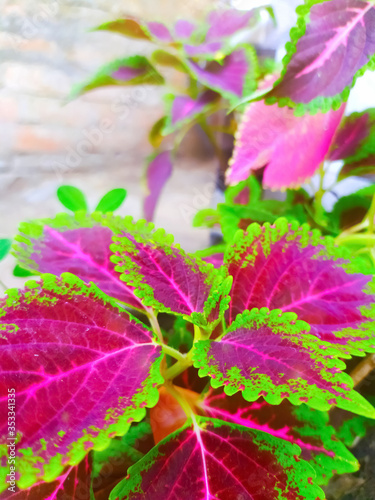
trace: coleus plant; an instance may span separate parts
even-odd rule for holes
[[[244,32],[255,26],[259,18],[259,8],[246,13],[227,8],[209,12],[204,20],[199,23],[186,20],[178,20],[172,28],[158,22],[145,22],[128,17],[103,24],[95,29],[108,31],[136,39],[146,41],[158,47],[152,53],[149,59],[144,56],[133,56],[120,59],[102,67],[98,73],[82,84],[77,85],[73,90],[73,97],[106,85],[128,86],[133,85],[165,85],[165,114],[151,127],[149,139],[154,151],[147,160],[145,179],[147,194],[144,200],[144,213],[147,220],[152,220],[158,199],[166,182],[172,174],[173,164],[181,142],[187,133],[194,125],[199,124],[213,145],[215,152],[219,153],[220,149],[217,139],[217,133],[223,130],[233,135],[234,124],[224,118],[223,111],[229,111],[234,104],[256,90],[259,79],[267,70],[259,63],[255,49],[249,44],[242,43]],[[171,70],[177,72],[177,77],[171,78]],[[221,158],[225,170],[226,162]]]
[[[254,225],[236,233],[219,266],[184,251],[168,234],[149,223],[107,214],[78,212],[22,224],[13,251],[22,266],[41,275],[20,290],[11,289],[1,301],[1,413],[2,498],[12,498],[81,499],[190,499],[325,499],[321,486],[337,473],[354,472],[358,467],[357,461],[340,441],[329,421],[328,410],[334,406],[374,420],[375,410],[355,389],[342,360],[375,352],[374,318],[375,310],[374,282],[361,261],[309,226],[278,219],[274,224]],[[7,389],[15,389],[17,418],[17,489],[9,495],[7,480]],[[161,318],[173,320],[165,330]]]

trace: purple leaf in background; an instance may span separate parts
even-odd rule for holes
[[[313,175],[327,155],[344,112],[344,105],[338,110],[313,115],[295,116],[293,110],[286,107],[281,108],[277,105],[267,106],[262,100],[249,105],[244,114],[241,124],[237,133],[234,151],[227,174],[227,183],[236,184],[246,179],[251,172],[266,167],[263,179],[264,185],[272,189],[294,188],[299,186]]]
[[[190,421],[182,428],[164,439],[136,464],[129,469],[129,476],[117,485],[111,493],[109,500],[210,500],[217,499],[234,500],[241,499],[278,500],[282,499],[295,500],[309,499],[320,500],[324,498],[324,494],[313,482],[314,471],[298,457],[300,451],[297,446],[259,431],[213,419],[195,416],[194,423]]]
[[[249,24],[250,19],[252,19],[254,15],[252,11],[241,11],[234,9],[215,9],[208,14],[207,19],[209,26],[205,41],[221,40],[234,34],[240,30],[246,28]]]
[[[356,176],[365,177],[369,176],[371,177],[375,175],[375,153],[369,156],[360,160],[354,161],[350,161],[346,162],[341,171],[339,175],[339,180],[351,176]]]
[[[17,403],[18,469],[21,474],[18,485],[23,488],[43,479],[52,480],[60,475],[66,465],[73,465],[82,459],[90,449],[103,449],[112,437],[125,434],[132,420],[141,420],[145,415],[144,407],[154,405],[159,397],[155,386],[162,382],[160,375],[161,348],[153,340],[152,332],[130,315],[116,306],[116,302],[106,296],[94,285],[88,286],[71,274],[65,274],[60,278],[50,275],[43,275],[41,283],[29,282],[25,291],[9,290],[7,299],[1,300],[0,373],[0,414],[6,416],[8,388],[15,388]],[[8,434],[7,420],[3,417],[0,428],[1,442],[5,441]]]
[[[21,490],[17,487],[15,492],[10,494],[8,489],[0,495],[0,500],[89,500],[93,497],[90,496],[91,486],[91,477],[92,461],[90,455],[87,455],[78,465],[68,467],[63,471],[61,475],[51,482],[39,482],[28,488]]]
[[[140,300],[134,295],[132,290],[121,281],[118,273],[114,272],[114,265],[110,260],[111,253],[110,248],[112,241],[113,231],[105,225],[112,220],[110,216],[106,217],[99,214],[87,215],[83,213],[76,213],[75,215],[61,214],[54,219],[48,219],[20,224],[20,236],[16,237],[17,242],[14,246],[14,254],[23,268],[42,273],[51,273],[59,276],[62,272],[71,272],[87,283],[93,282],[106,294],[119,300],[136,309],[144,309]]]
[[[240,391],[246,401],[254,401],[261,396],[270,404],[279,404],[286,397],[294,405],[305,403],[315,409],[326,411],[333,405],[371,418],[375,417],[375,409],[358,393],[352,389],[353,382],[350,376],[342,371],[345,367],[344,363],[336,358],[339,353],[330,345],[307,333],[308,325],[304,322],[297,319],[297,315],[293,313],[280,314],[280,310],[269,311],[265,308],[245,312],[238,316],[223,336],[218,340],[201,340],[195,343],[193,357],[195,367],[199,369],[199,377],[210,376],[212,387],[217,388],[223,386],[226,394],[231,395]]]
[[[167,181],[170,177],[172,173],[173,167],[170,151],[165,151],[152,158],[147,167],[146,176],[146,181],[148,193],[144,201],[144,212],[145,218],[150,222],[153,218],[155,209],[161,193]]]
[[[192,119],[206,110],[211,104],[217,100],[218,94],[212,90],[208,90],[199,95],[197,99],[193,99],[188,96],[176,96],[173,101],[170,114],[171,118],[171,126],[174,128],[183,124],[187,121]]]
[[[112,239],[117,242],[110,248],[115,255],[111,260],[117,264],[115,268],[121,275],[121,279],[129,285],[137,290],[137,296],[142,298],[142,302],[148,306],[152,306],[161,311],[190,316],[194,313],[203,313],[205,304],[215,280],[216,273],[212,265],[204,262],[199,258],[189,254],[182,250],[178,244],[173,244],[173,235],[168,235],[162,230],[153,231],[153,225],[141,221],[136,224],[129,223],[129,227],[124,229]]]
[[[182,19],[180,19],[175,23],[174,28],[175,33],[177,38],[180,39],[186,39],[191,37],[193,33],[196,28],[196,25],[190,21]]]
[[[275,406],[267,403],[261,399],[251,403],[245,401],[239,392],[233,396],[228,396],[221,390],[212,391],[212,388],[206,397],[199,405],[205,415],[268,433],[274,436],[298,445],[301,449],[301,458],[309,462],[314,468],[317,474],[316,484],[327,484],[332,475],[354,472],[358,470],[359,466],[358,462],[355,458],[337,438],[333,427],[329,426],[329,418],[328,413],[316,411],[303,404],[297,407],[285,400],[279,405]]]
[[[369,135],[371,126],[369,113],[353,113],[351,116],[345,117],[337,134],[328,157],[328,159],[332,161],[345,159],[355,154],[362,141]]]
[[[229,324],[245,309],[266,307],[296,313],[299,319],[304,321],[310,325],[310,333],[322,340],[334,344],[345,358],[348,352],[363,356],[365,350],[371,352],[375,351],[374,322],[367,316],[374,316],[375,308],[375,297],[371,291],[371,276],[361,274],[361,268],[354,258],[351,263],[344,250],[334,247],[330,239],[321,237],[319,233],[313,232],[307,227],[298,228],[298,223],[288,224],[286,220],[280,218],[274,226],[253,224],[244,232],[238,233],[233,245],[229,248],[224,260],[228,268],[228,273],[233,276],[233,284],[231,292],[231,300],[227,314],[227,320]],[[371,305],[374,312],[366,311]]]
[[[151,40],[148,34],[145,32],[144,27],[138,20],[131,18],[127,18],[123,19],[119,19],[114,21],[107,22],[95,28],[95,30],[104,30],[113,32],[118,33],[125,36],[138,39]]]
[[[220,41],[216,41],[212,42],[203,43],[198,45],[185,44],[184,49],[188,57],[212,56],[214,59],[215,54],[219,52],[223,47],[223,43]]]
[[[88,91],[99,88],[111,85],[147,85],[160,85],[164,83],[164,79],[162,76],[144,56],[131,56],[124,58],[118,59],[101,67],[93,76],[86,81],[78,84],[73,87],[70,97],[76,97],[83,94]]]
[[[220,63],[216,61],[209,61],[204,68],[192,60],[187,60],[188,65],[199,81],[208,87],[218,91],[224,96],[231,97],[235,96],[242,97],[250,88],[254,79],[254,69],[252,61],[252,51],[250,47],[240,47],[224,58]]]
[[[317,98],[318,105],[322,104],[322,98],[334,99],[337,104],[347,99],[350,87],[354,84],[355,78],[363,72],[366,65],[373,66],[373,57],[375,53],[375,8],[372,3],[359,0],[330,0],[312,5],[310,9],[306,6],[299,7],[300,18],[298,28],[292,31],[292,41],[287,47],[287,55],[284,61],[284,69],[281,80],[269,94],[278,100],[286,98],[296,103],[308,103]]]
[[[169,43],[173,42],[173,38],[169,30],[164,24],[157,22],[151,22],[147,23],[147,28],[151,34],[153,38],[154,38],[158,41],[166,43]]]

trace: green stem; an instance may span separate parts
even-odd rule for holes
[[[152,308],[147,308],[146,313],[149,320],[152,328],[159,341],[159,342],[163,344],[164,342],[163,336],[156,316]]]
[[[369,234],[373,234],[374,232],[374,228],[375,208],[375,193],[373,196],[371,205],[367,216],[369,225],[368,228],[368,232]]]
[[[370,245],[374,245],[375,243],[375,235],[369,234],[355,234],[351,235],[343,236],[341,235],[336,238],[336,242],[341,243],[339,244],[346,243],[356,243],[360,245],[366,244]]]
[[[317,222],[323,226],[327,225],[326,224],[324,220],[324,211],[322,203],[322,200],[325,193],[324,186],[324,165],[323,163],[320,165],[319,172],[320,179],[319,184],[319,188],[315,195],[315,200],[314,204],[315,212],[315,218]]]
[[[177,350],[165,344],[162,344],[162,348],[164,352],[172,357],[178,361],[183,362],[184,362],[186,358],[186,355],[184,355]]]
[[[179,361],[178,361],[173,365],[171,367],[164,371],[162,375],[165,380],[172,380],[182,373],[188,368],[193,365],[192,356],[192,350],[191,350],[183,357],[185,358]]]
[[[192,418],[193,412],[193,411],[190,405],[187,400],[183,397],[175,387],[169,380],[165,385],[166,390],[175,398],[182,408],[186,415],[188,419]]]

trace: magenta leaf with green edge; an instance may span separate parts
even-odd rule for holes
[[[313,115],[295,116],[293,110],[286,107],[280,108],[276,105],[270,106],[261,101],[249,105],[245,112],[237,133],[234,151],[227,174],[227,183],[235,184],[246,179],[253,172],[265,167],[263,180],[264,186],[272,189],[295,188],[313,176],[327,155],[344,111],[344,106],[336,111],[330,111],[326,114],[320,113]]]
[[[73,87],[70,97],[75,98],[91,90],[110,85],[122,86],[133,85],[160,85],[164,83],[164,79],[160,73],[153,67],[146,57],[142,56],[132,56],[116,60],[101,67],[96,74],[86,81],[78,84]]]
[[[354,113],[344,118],[333,143],[328,158],[330,161],[343,160],[356,155],[361,144],[370,134],[372,126],[375,125],[375,114],[372,118],[369,111],[361,113]]]
[[[251,92],[255,85],[255,79],[257,75],[257,64],[255,51],[249,46],[244,47],[239,47],[233,51],[221,61],[209,61],[203,69],[197,62],[187,58],[186,63],[194,75],[201,83],[214,90],[220,93],[223,97],[231,99],[235,97],[241,97]]]
[[[239,31],[249,26],[249,22],[254,17],[254,13],[251,11],[240,11],[236,9],[215,9],[210,12],[207,17],[207,21],[209,28],[205,38],[206,42],[214,40],[221,40],[226,37],[232,36]]]
[[[119,300],[130,307],[143,310],[142,303],[134,294],[131,288],[121,281],[119,275],[114,269],[114,265],[110,260],[111,253],[110,249],[113,233],[108,225],[114,222],[114,218],[110,216],[104,216],[99,213],[88,215],[78,211],[75,215],[59,214],[53,219],[44,219],[20,225],[20,235],[15,238],[16,242],[13,246],[13,253],[23,268],[40,273],[50,273],[58,275],[66,271],[74,274],[87,283],[93,282],[106,294]]]
[[[187,123],[192,121],[200,115],[208,113],[218,99],[220,95],[211,90],[206,90],[195,100],[188,96],[171,96],[170,103],[170,111],[167,116],[169,116],[165,132],[169,134]]]
[[[154,342],[152,332],[128,313],[118,308],[116,301],[106,296],[93,284],[88,286],[71,274],[63,274],[61,278],[43,274],[41,282],[28,282],[24,291],[9,290],[7,299],[2,300],[0,313],[1,325],[0,346],[2,353],[0,361],[0,413],[3,417],[0,429],[1,441],[0,456],[7,457],[6,439],[8,434],[6,415],[8,388],[15,388],[17,412],[17,470],[20,475],[18,482],[19,487],[26,488],[41,480],[52,481],[61,474],[65,466],[78,464],[90,449],[104,449],[109,443],[111,437],[124,434],[132,421],[141,421],[145,415],[145,407],[155,405],[158,399],[157,385],[163,382],[160,374],[161,348]]]
[[[261,399],[252,403],[245,401],[240,393],[233,396],[228,396],[221,390],[211,391],[201,403],[200,407],[207,416],[219,419],[259,430],[298,445],[301,449],[301,458],[309,462],[317,474],[316,484],[326,484],[334,474],[343,474],[358,471],[359,465],[356,459],[337,438],[333,427],[329,425],[329,418],[327,413],[313,410],[303,404],[297,407],[284,400],[280,405],[275,406],[267,403]],[[368,419],[369,423],[375,421]]]
[[[216,272],[212,265],[203,261],[199,258],[189,254],[182,250],[178,244],[173,243],[173,236],[167,234],[161,229],[154,231],[154,225],[140,221],[133,223],[130,219],[126,219],[123,230],[112,239],[116,242],[111,248],[114,254],[112,260],[116,265],[115,270],[121,274],[121,279],[128,285],[137,290],[136,294],[142,301],[144,305],[154,307],[158,310],[183,315],[189,317],[194,313],[204,313],[204,306],[215,284]]]
[[[302,108],[327,110],[332,106],[337,109],[343,101],[347,100],[349,93],[357,78],[363,74],[366,69],[375,69],[375,39],[373,26],[375,22],[375,7],[373,3],[360,0],[307,0],[306,4],[297,8],[299,19],[297,25],[291,32],[291,40],[286,46],[287,54],[284,59],[284,69],[280,79],[269,95],[270,102],[278,101],[282,105],[300,104]]]
[[[189,420],[184,427],[171,434],[157,445],[141,460],[129,469],[129,476],[115,487],[108,500],[153,500],[157,499],[170,500],[235,500],[239,499],[280,500],[322,500],[324,496],[323,492],[313,481],[315,475],[313,469],[299,457],[300,450],[297,446],[257,430],[214,419],[196,417],[193,422]]]
[[[309,328],[305,322],[298,320],[294,313],[283,313],[279,310],[270,311],[266,308],[258,309],[254,308],[239,315],[226,332],[219,340],[202,340],[194,344],[193,361],[201,377],[210,376],[212,387],[217,388],[223,386],[226,394],[231,395],[240,390],[247,401],[254,401],[262,395],[269,404],[279,404],[285,397],[294,405],[305,403],[315,409],[326,411],[333,405],[375,419],[375,409],[359,394],[352,389],[353,382],[349,375],[342,372],[346,365],[340,360],[336,359],[339,353],[331,344],[322,341],[307,332]]]
[[[124,19],[119,19],[115,21],[112,21],[102,24],[94,29],[97,31],[104,30],[114,32],[128,37],[147,40],[151,40],[151,37],[146,32],[144,28],[138,20],[129,17]]]
[[[14,493],[6,489],[0,496],[0,500],[87,500],[91,500],[91,475],[92,463],[91,456],[89,453],[78,465],[72,466],[68,466],[56,479],[51,482],[39,482],[26,489],[21,490],[16,486]]]
[[[350,357],[350,354],[363,356],[365,351],[374,353],[375,345],[374,330],[375,302],[374,287],[370,276],[366,275],[360,260],[355,259],[347,249],[335,247],[333,238],[322,237],[318,230],[311,230],[306,224],[301,227],[295,222],[289,223],[284,219],[279,219],[274,225],[266,224],[262,227],[257,224],[250,225],[247,230],[238,232],[232,245],[228,248],[224,261],[233,280],[230,303],[226,318],[229,325],[243,310],[262,307],[296,313],[299,319],[309,324],[311,334],[324,341],[335,345],[343,357]]]
[[[173,172],[173,167],[171,155],[171,151],[165,151],[153,156],[149,159],[146,172],[146,180],[147,194],[144,200],[144,216],[149,222],[153,219],[156,206],[163,188]]]
[[[181,19],[175,23],[174,27],[174,31],[177,38],[181,40],[185,39],[189,39],[192,35],[196,28],[196,25],[192,22],[187,20]]]

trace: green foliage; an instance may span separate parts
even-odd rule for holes
[[[104,213],[108,212],[112,212],[119,208],[125,200],[127,194],[126,190],[121,188],[117,188],[112,190],[105,194],[99,202],[95,210],[95,211]]]
[[[59,200],[65,208],[74,212],[82,210],[86,212],[88,208],[86,198],[82,191],[74,186],[70,186],[66,185],[67,186],[60,186],[57,191],[57,196]]]

